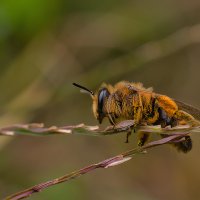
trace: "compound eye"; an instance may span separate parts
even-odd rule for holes
[[[104,101],[105,103],[105,98],[107,98],[110,94],[106,88],[104,88],[99,91],[98,102],[98,107],[99,121],[101,124],[103,117],[104,119],[105,115],[103,111]]]

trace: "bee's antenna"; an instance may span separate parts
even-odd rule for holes
[[[94,92],[88,89],[87,88],[76,83],[73,83],[73,85],[77,87],[82,89],[84,91],[89,92],[93,97],[94,93]]]

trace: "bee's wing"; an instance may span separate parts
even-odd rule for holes
[[[190,105],[177,100],[172,99],[175,101],[179,108],[180,109],[190,114],[196,119],[200,121],[200,110]]]

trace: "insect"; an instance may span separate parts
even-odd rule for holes
[[[169,126],[174,127],[178,125],[188,124],[192,127],[199,126],[200,124],[200,111],[193,107],[184,103],[175,100],[165,95],[158,94],[154,92],[152,88],[144,88],[142,83],[138,83],[122,81],[113,86],[109,84],[102,84],[100,88],[95,92],[92,91],[83,86],[76,83],[73,83],[74,86],[81,88],[82,91],[88,93],[92,97],[93,103],[92,109],[95,117],[101,124],[104,118],[108,118],[110,123],[115,126],[117,124],[125,120],[134,120],[134,126],[135,128],[140,125],[161,125],[162,128]],[[173,144],[179,151],[186,153],[192,149],[192,141],[190,136],[185,136],[184,140],[177,143]],[[140,133],[138,137],[138,145],[143,146],[147,142],[149,137],[149,133]],[[127,134],[126,143],[131,133],[130,130]]]

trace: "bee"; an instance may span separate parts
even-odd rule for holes
[[[133,130],[141,125],[160,125],[163,129],[167,126],[174,127],[178,125],[182,125],[186,124],[192,127],[200,126],[200,111],[197,109],[189,105],[173,99],[165,95],[160,94],[153,92],[153,88],[144,88],[142,83],[138,83],[122,81],[112,86],[112,85],[103,83],[99,89],[95,92],[92,91],[83,86],[76,83],[73,83],[74,86],[81,88],[82,91],[88,93],[92,98],[93,102],[92,109],[95,117],[99,122],[101,124],[104,118],[108,118],[109,122],[114,126],[121,122],[125,120],[134,120],[134,125]],[[192,148],[192,141],[190,136],[185,136],[184,140],[180,141],[177,143],[173,144],[178,150],[185,153],[189,152]],[[138,137],[138,145],[143,146],[147,142],[149,137],[149,133],[141,132]],[[126,143],[131,133],[130,130],[127,134]],[[163,135],[160,136],[164,137]]]

